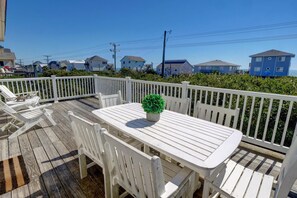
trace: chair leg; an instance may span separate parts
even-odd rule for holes
[[[204,181],[203,192],[202,198],[209,198],[209,195],[210,189],[209,185],[207,181]]]
[[[11,139],[16,137],[24,133],[28,130],[34,126],[40,121],[43,119],[39,119],[41,120],[38,120],[38,122],[27,123],[18,129],[18,130],[8,137],[8,139]]]
[[[107,168],[103,168],[104,178],[105,195],[105,198],[109,198],[112,197],[111,188],[111,179],[109,174],[109,170],[108,172]]]
[[[85,178],[87,175],[87,168],[86,157],[84,153],[80,150],[78,150],[79,164],[80,171],[80,175],[81,179]]]
[[[119,198],[119,185],[117,184],[113,185],[112,186],[112,190],[111,188],[112,192],[112,198]]]

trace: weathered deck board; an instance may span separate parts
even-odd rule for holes
[[[25,161],[30,179],[30,183],[22,187],[0,196],[1,198],[8,197],[93,197],[104,197],[104,187],[102,171],[99,166],[94,166],[88,170],[88,175],[85,179],[80,179],[79,169],[77,155],[76,146],[68,119],[67,112],[70,110],[93,122],[99,122],[103,127],[107,126],[101,122],[90,112],[99,107],[97,98],[86,98],[84,99],[66,101],[53,104],[52,109],[54,110],[53,117],[57,124],[56,126],[51,126],[49,122],[45,120],[35,127],[17,138],[10,141],[6,139],[0,139],[0,160],[6,159],[10,157],[22,154]],[[231,157],[234,161],[252,169],[277,177],[281,166],[281,162],[277,160],[242,148],[238,148]],[[3,115],[0,119],[0,125],[4,124],[9,118]],[[201,197],[201,190],[196,192],[194,197]],[[297,189],[297,185],[294,185],[293,190]]]

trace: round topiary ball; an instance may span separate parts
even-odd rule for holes
[[[142,102],[142,107],[146,113],[159,113],[163,112],[163,111],[165,107],[165,102],[161,95],[155,94],[150,94],[146,96],[145,96]]]

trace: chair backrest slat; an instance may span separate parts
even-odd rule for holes
[[[6,99],[10,99],[18,97],[12,92],[4,85],[0,85],[0,89],[1,95]]]
[[[98,94],[99,100],[99,104],[100,108],[104,108],[117,105],[123,104],[123,100],[122,98],[121,91],[118,91],[118,94],[106,95],[102,95],[102,93],[100,93]]]
[[[239,108],[235,109],[229,109],[222,107],[214,106],[206,104],[203,104],[199,101],[197,101],[197,102],[194,109],[193,117],[195,117],[216,123],[226,126],[231,127],[232,118],[233,118],[233,122],[232,127],[235,128],[237,127],[238,118],[239,114]]]
[[[99,124],[90,122],[73,114],[73,112],[69,111],[68,114],[71,122],[71,126],[73,133],[74,131],[75,140],[77,144],[78,148],[83,148],[91,158],[94,158],[91,160],[96,160],[96,164],[102,165],[102,154],[104,151],[104,146],[103,148],[101,137],[99,132],[101,128]]]
[[[151,157],[144,153],[136,149],[104,131],[103,135],[104,135],[105,147],[106,154],[109,162],[111,162],[109,169],[111,173],[111,177],[117,180],[117,182],[131,194],[135,195],[135,197],[160,197],[165,191],[165,185],[163,176],[163,172],[160,159],[159,157]]]
[[[188,108],[190,103],[190,99],[189,98],[185,99],[178,98],[174,97],[166,96],[163,94],[162,93],[162,97],[165,101],[165,109],[168,110],[173,111],[178,113],[187,114]]]
[[[287,153],[282,165],[278,179],[274,197],[278,198],[287,197],[294,183],[297,178],[297,138],[295,138],[295,139],[292,143],[288,152]]]

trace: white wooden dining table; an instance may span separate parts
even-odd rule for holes
[[[242,133],[236,129],[227,127],[200,119],[171,111],[165,110],[161,113],[161,119],[157,122],[151,122],[146,120],[146,114],[139,103],[130,103],[91,111],[99,118],[107,124],[136,139],[142,142],[146,145],[168,156],[200,174],[202,176],[209,176],[212,171],[226,160],[235,150],[238,146],[242,137]]]

